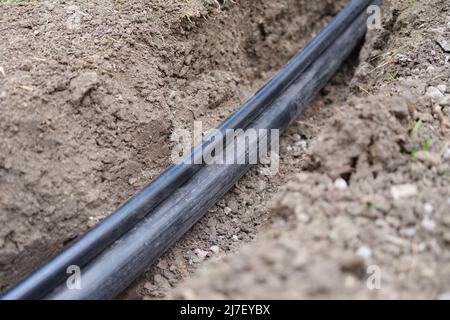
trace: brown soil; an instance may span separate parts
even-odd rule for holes
[[[447,1],[389,1],[384,2],[384,30],[372,32],[358,59],[353,58],[281,140],[281,173],[275,177],[260,175],[260,168],[253,168],[194,228],[124,293],[121,298],[185,297],[190,298],[317,298],[437,297],[449,292],[450,222],[446,215],[450,207],[450,157],[447,121],[450,121],[449,96],[441,85],[450,87],[447,55],[436,41],[450,36]],[[208,128],[216,125],[249,96],[314,35],[347,1],[200,1],[89,1],[81,0],[63,4],[57,1],[0,3],[0,62],[0,264],[0,291],[5,289],[90,227],[98,222],[170,164],[171,133],[180,128],[190,128],[194,120],[202,120]],[[382,290],[371,291],[365,286],[368,265],[378,265],[382,271]],[[399,184],[416,192],[405,198],[393,199]]]

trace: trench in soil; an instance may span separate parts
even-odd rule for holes
[[[385,0],[383,6],[383,29],[370,32],[357,60],[356,53],[281,139],[281,167],[278,177],[263,176],[261,166],[253,168],[198,224],[118,298],[231,298],[236,299],[349,298],[447,298],[450,254],[449,186],[450,180],[449,120],[450,76],[448,57],[441,40],[450,41],[449,8],[446,0],[409,1]],[[54,1],[0,4],[0,44],[0,76],[0,289],[4,290],[113,211],[168,166],[174,142],[170,135],[179,129],[191,128],[194,120],[203,121],[205,129],[214,127],[249,97],[315,35],[348,1],[220,1],[132,0],[108,2],[79,0],[70,5]],[[382,290],[367,290],[366,267],[375,265],[382,269]],[[405,187],[410,196],[398,195]]]
[[[1,220],[4,224],[0,236],[0,286],[3,290],[31,271],[109,213],[170,164],[171,134],[176,129],[191,127],[195,119],[211,129],[249,97],[301,48],[337,13],[345,1],[301,1],[285,0],[275,3],[268,1],[242,1],[237,4],[224,2],[220,9],[195,2],[186,7],[174,7],[174,11],[166,15],[162,14],[173,2],[165,6],[158,2],[151,5],[132,0],[129,4],[108,4],[93,15],[100,3],[80,1],[79,9],[91,14],[85,19],[82,31],[69,29],[64,26],[67,8],[57,5],[51,8],[28,4],[9,8],[12,15],[25,14],[31,26],[22,26],[3,16],[4,24],[20,32],[8,32],[1,36],[3,40],[16,43],[10,48],[1,48],[3,56],[11,61],[7,71],[10,76],[1,83],[7,95],[2,100],[1,130],[6,132],[0,143],[6,152],[0,158]],[[218,248],[220,256],[229,254],[256,237],[260,228],[271,218],[266,203],[289,176],[304,166],[302,153],[330,113],[326,106],[345,100],[357,59],[355,55],[281,140],[282,161],[279,175],[270,178],[261,174],[261,168],[254,168],[185,236],[123,294],[122,298],[150,297],[159,299],[203,264],[202,252],[212,256],[211,247]],[[141,9],[160,13],[153,19],[140,15]],[[32,33],[36,34],[32,50],[27,49],[26,38]],[[50,15],[58,22],[53,25],[43,25],[42,18]],[[109,12],[115,12],[117,19],[110,19]],[[61,32],[55,37],[55,28]]]

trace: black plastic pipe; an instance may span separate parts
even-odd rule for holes
[[[166,250],[176,241],[226,192],[230,189],[233,185],[249,168],[249,164],[238,165],[206,165],[189,181],[166,200],[150,215],[145,218],[130,231],[81,270],[81,290],[69,290],[65,284],[62,285],[45,298],[50,299],[106,299],[114,297],[124,289]],[[336,41],[280,96],[248,127],[251,128],[278,129],[283,131],[302,111],[307,104],[336,72],[344,61],[351,53],[365,34],[367,15],[363,12]],[[250,147],[258,142],[253,140],[244,152],[248,153]]]
[[[67,276],[66,271],[68,266],[73,265],[83,266],[90,261],[132,228],[145,217],[163,201],[189,180],[203,165],[185,164],[185,158],[170,167],[146,187],[95,227],[90,230],[63,251],[2,296],[1,299],[38,299],[44,296]],[[279,72],[250,99],[240,108],[223,122],[217,129],[224,133],[226,129],[244,128],[263,112],[271,102],[289,87],[299,74],[307,69],[315,59],[323,53],[349,26],[370,4],[371,0],[353,0],[301,51]],[[202,144],[194,148],[189,157],[193,158],[202,157],[202,149],[215,148],[217,141],[208,136]]]

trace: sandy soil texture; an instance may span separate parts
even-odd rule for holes
[[[383,8],[383,30],[371,31],[361,52],[357,52],[281,140],[281,171],[275,178],[262,175],[259,168],[252,169],[194,228],[126,291],[120,298],[352,298],[445,297],[449,295],[450,221],[450,152],[449,148],[450,94],[449,64],[450,20],[449,5],[444,0],[416,1],[385,0]],[[171,134],[178,129],[190,128],[196,119],[211,129],[263,84],[325,24],[347,1],[266,0],[260,1],[171,0],[71,1],[47,1],[1,2],[0,8],[0,291],[8,287],[89,228],[100,221],[170,164]],[[366,285],[370,265],[381,269],[382,290],[369,290]]]

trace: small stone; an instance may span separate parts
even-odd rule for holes
[[[192,55],[188,55],[185,59],[184,63],[188,66],[191,65],[193,57]]]
[[[236,242],[240,240],[239,239],[237,235],[233,235],[232,238],[232,240]]]
[[[450,42],[442,36],[439,36],[436,40],[436,41],[439,45],[446,53],[450,53]]]
[[[135,177],[130,177],[128,181],[129,186],[130,185],[134,185],[137,181],[138,179]]]
[[[158,268],[163,269],[168,269],[168,264],[166,260],[160,260],[157,265]]]
[[[220,250],[221,249],[217,246],[211,246],[210,249],[214,254],[217,254]]]
[[[344,190],[348,188],[348,184],[347,183],[344,179],[340,178],[336,180],[335,179],[334,185],[337,189],[342,190]]]
[[[403,185],[392,186],[391,189],[391,194],[394,199],[394,200],[398,200],[404,198],[412,197],[418,194],[418,191],[417,186],[410,184],[405,184]]]
[[[396,59],[397,59],[399,63],[403,63],[405,64],[412,61],[411,58],[410,59],[407,55],[401,54],[400,53],[396,55]]]
[[[87,226],[90,228],[94,227],[97,223],[96,219],[92,217],[89,217],[89,219],[87,223]]]
[[[369,247],[363,246],[364,247],[360,247],[357,251],[357,255],[363,258],[370,258],[372,255],[372,251]]]
[[[171,272],[175,272],[177,269],[178,268],[174,265],[170,265],[169,269]]]
[[[230,200],[227,204],[227,205],[232,211],[233,212],[237,212],[239,208],[239,206],[237,202],[238,201],[232,200]]]
[[[428,218],[424,218],[426,219],[422,220],[421,224],[424,229],[430,232],[433,232],[436,228],[436,222]]]
[[[207,257],[208,253],[207,251],[202,250],[198,248],[194,250],[195,253],[199,259],[199,261],[202,261]]]
[[[212,243],[216,243],[217,241],[217,237],[216,235],[210,234],[208,237],[208,241]]]
[[[402,235],[409,238],[413,238],[416,234],[417,232],[415,228],[407,228],[403,230],[402,231]]]
[[[55,3],[52,1],[43,1],[43,3],[46,9],[50,11],[52,11],[55,7],[56,3]]]
[[[434,87],[429,87],[425,95],[430,98],[435,102],[441,101],[444,96],[444,95],[438,88]]]
[[[307,142],[304,140],[300,140],[296,142],[296,145],[302,149],[305,149],[307,146]]]
[[[196,252],[188,251],[185,257],[186,257],[186,258],[189,262],[189,264],[198,263],[200,262],[200,260],[197,254],[194,253]]]
[[[300,222],[305,224],[311,221],[311,220],[310,216],[302,212],[297,214],[297,218],[299,221]]]
[[[447,90],[447,86],[443,84],[442,85],[438,85],[437,88],[442,94],[445,94]]]
[[[224,208],[224,213],[227,215],[231,214],[232,211],[231,208],[227,207]]]
[[[426,214],[430,214],[432,213],[434,209],[432,205],[429,203],[425,203],[424,207],[424,211]]]

